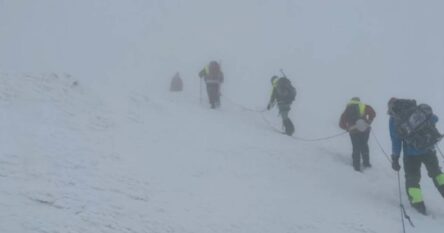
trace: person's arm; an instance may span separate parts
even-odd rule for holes
[[[371,124],[376,116],[376,112],[375,111],[370,105],[366,105],[366,112],[368,124]]]
[[[392,156],[399,158],[402,148],[402,140],[399,135],[396,129],[395,120],[391,117],[389,121],[389,126],[390,134],[392,145]]]
[[[438,116],[437,116],[433,114],[432,118],[431,116],[431,120],[435,125],[439,120]]]
[[[267,108],[268,110],[272,108],[271,107],[275,104],[274,103],[276,100],[276,94],[275,87],[273,87],[271,96],[270,97],[269,104],[268,102]]]
[[[396,129],[395,121],[393,117],[390,117],[389,123],[389,127],[392,144],[392,153],[391,158],[392,162],[392,169],[398,173],[401,168],[401,167],[399,163],[400,155],[402,148],[402,139],[400,138],[398,133]]]
[[[344,130],[348,130],[347,124],[346,121],[346,117],[345,110],[341,115],[339,123],[339,127]]]
[[[200,78],[204,78],[206,75],[207,77],[206,70],[205,68],[203,69],[199,72],[199,76]]]

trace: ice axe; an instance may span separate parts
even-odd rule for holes
[[[283,70],[284,69],[280,69],[280,71],[283,76],[283,77],[287,77],[287,76]]]

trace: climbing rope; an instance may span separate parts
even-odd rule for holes
[[[415,227],[410,217],[407,213],[404,206],[402,196],[402,191],[401,184],[400,173],[401,172],[397,171],[398,191],[399,197],[399,201],[401,217],[401,222],[403,230],[403,233],[407,232],[406,231],[405,224],[405,219],[407,219],[412,227]],[[387,159],[390,164],[392,163],[392,161],[390,157],[386,151],[384,149],[382,145],[374,132],[372,130],[372,135],[373,135],[376,142],[378,146]]]
[[[268,110],[265,109],[261,110],[257,110],[249,108],[246,107],[233,101],[227,97],[223,96],[222,96],[226,101],[236,106],[245,111],[253,112],[258,113],[262,113]]]
[[[399,197],[399,201],[401,217],[401,221],[403,232],[404,233],[406,232],[405,219],[407,219],[412,227],[415,227],[409,215],[408,215],[403,203],[402,195],[401,180],[399,171],[397,171],[398,191]],[[233,101],[225,97],[226,100],[236,106],[246,111],[254,112],[260,114],[264,122],[274,131],[281,133],[283,133],[282,131],[274,127],[272,123],[263,115],[266,110],[256,110],[248,108]],[[296,140],[308,142],[316,142],[328,140],[344,135],[348,133],[347,131],[329,136],[311,139],[303,138],[295,136],[290,136]],[[371,132],[378,146],[390,164],[392,163],[390,156],[386,152],[383,147],[376,135],[372,130]],[[439,152],[444,159],[444,155],[438,145],[437,147]]]
[[[378,139],[376,135],[372,130],[371,132],[378,146],[382,152],[383,153],[390,164],[392,163],[392,161],[390,157],[386,152],[383,147],[379,140]]]
[[[402,226],[403,230],[403,233],[405,233],[406,232],[405,221],[404,219],[407,219],[412,227],[415,227],[410,217],[407,213],[403,204],[402,196],[401,185],[400,173],[401,172],[397,171],[398,189],[400,205],[401,219]]]
[[[295,139],[296,140],[308,142],[316,142],[329,140],[346,134],[349,132],[342,132],[334,135],[323,137],[310,139],[294,136],[290,136],[290,137]],[[263,113],[261,113],[261,116],[264,122],[272,129],[277,132],[282,133],[282,131],[274,127],[271,122],[267,120]]]
[[[227,101],[243,110],[258,113],[260,114],[263,120],[268,126],[270,128],[274,131],[278,132],[279,133],[283,133],[282,131],[274,127],[272,123],[268,120],[266,118],[264,114],[267,110],[266,109],[262,110],[257,110],[249,108],[235,102],[228,98],[224,96],[224,99]],[[349,132],[342,132],[340,133],[324,137],[310,139],[294,136],[290,137],[296,140],[308,142],[316,142],[329,140],[346,134]]]

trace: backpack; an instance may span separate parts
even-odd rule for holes
[[[278,98],[284,101],[291,102],[292,102],[295,100],[296,94],[296,90],[291,83],[291,82],[288,78],[284,77],[283,77],[279,79],[277,83],[276,90]]]
[[[406,121],[416,109],[417,105],[416,100],[404,99],[397,99],[392,102],[389,103],[389,114],[399,121]]]
[[[221,69],[219,63],[218,63],[215,61],[211,61],[208,66],[209,72],[211,74],[220,73]]]
[[[206,80],[215,80],[213,81],[223,82],[223,73],[222,75],[220,64],[215,61],[213,61],[209,63],[208,67]]]
[[[346,118],[348,123],[352,125],[356,124],[356,122],[360,119],[362,119],[359,108],[359,104],[350,104],[346,107],[345,114]]]
[[[432,122],[433,113],[432,109],[429,105],[425,104],[416,105],[416,101],[412,100],[397,100],[392,107],[391,113],[396,115],[391,115],[395,118],[396,128],[397,132],[407,145],[411,146],[416,149],[421,150],[426,149],[431,147],[441,140],[443,136],[438,130],[434,122]]]

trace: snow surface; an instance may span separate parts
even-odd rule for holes
[[[298,96],[290,115],[296,126],[296,136],[314,138],[339,133],[338,118],[348,100],[355,95],[372,105],[378,113],[373,129],[387,152],[391,151],[387,128],[386,103],[393,96],[413,98],[431,104],[437,114],[443,118],[444,57],[442,1],[426,1],[302,0],[298,1],[272,0],[215,1],[209,0],[128,0],[124,1],[112,0],[0,0],[0,143],[0,232],[221,232],[356,233],[401,232],[396,175],[372,138],[370,142],[373,168],[358,174],[351,169],[349,137],[345,136],[317,143],[303,142],[275,133],[267,122],[279,129],[280,121],[275,110],[262,114],[246,111],[239,106],[260,110],[267,104],[270,89],[269,78],[283,67],[298,88]],[[195,74],[210,59],[220,59],[226,76],[221,110],[209,110],[207,104],[199,104],[199,82]],[[404,202],[417,228],[407,228],[407,232],[442,232],[444,225],[444,202],[423,170],[422,188],[431,216],[420,216]],[[170,77],[179,70],[185,82],[185,92],[167,93]],[[437,126],[444,129],[443,120]]]

